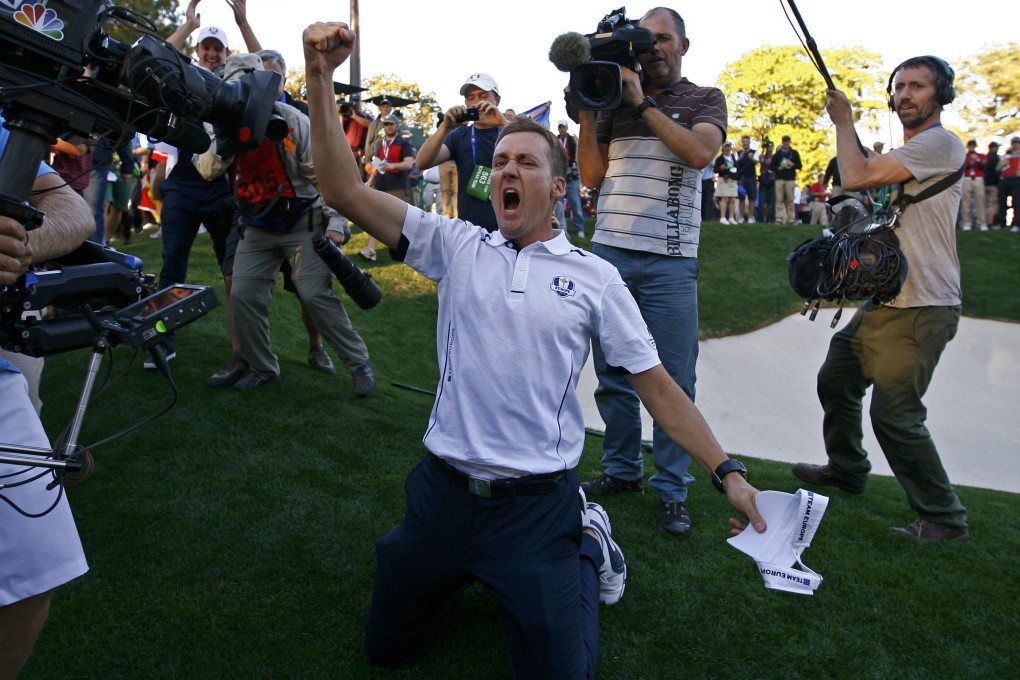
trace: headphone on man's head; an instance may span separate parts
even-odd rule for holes
[[[936,99],[939,104],[945,106],[952,102],[955,98],[955,89],[954,85],[955,73],[946,61],[938,57],[927,55],[906,60],[900,64],[892,71],[887,84],[888,106],[891,111],[895,111],[895,96],[893,90],[895,74],[907,65],[912,66],[927,65],[931,70],[936,90]]]

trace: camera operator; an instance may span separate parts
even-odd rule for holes
[[[698,348],[697,280],[703,167],[712,165],[727,130],[726,99],[718,88],[696,86],[681,76],[681,62],[689,47],[683,19],[672,9],[661,7],[648,11],[637,24],[653,33],[655,46],[637,58],[643,70],[644,84],[633,70],[622,68],[625,104],[615,111],[581,112],[578,152],[582,184],[600,189],[592,252],[614,264],[636,299],[655,342],[665,368],[692,401],[695,396],[695,366]],[[599,381],[595,399],[606,425],[604,475],[582,485],[589,497],[644,490],[638,398],[624,375],[609,364],[596,338],[592,352]],[[659,528],[673,535],[685,535],[692,526],[686,504],[691,456],[656,423],[654,427],[654,458],[658,473],[649,481],[659,495]]]
[[[465,105],[451,107],[446,113],[438,130],[424,142],[418,152],[416,162],[419,170],[423,171],[452,159],[457,164],[457,217],[492,231],[496,229],[495,213],[489,200],[489,184],[491,176],[492,156],[500,130],[508,123],[498,108],[500,97],[497,84],[492,77],[484,73],[476,73],[469,76],[460,89],[460,93],[465,99]],[[473,123],[468,124],[467,114],[478,115]]]
[[[962,178],[943,191],[910,205],[901,214],[896,232],[909,265],[902,289],[894,300],[881,306],[866,300],[848,324],[834,335],[817,379],[817,392],[824,412],[823,431],[827,462],[823,465],[800,463],[793,467],[793,475],[808,484],[831,486],[855,495],[865,490],[871,465],[862,444],[862,401],[868,388],[873,386],[869,417],[878,441],[918,520],[907,526],[892,528],[893,534],[925,541],[962,540],[968,537],[967,512],[954,492],[925,423],[927,412],[922,400],[946,344],[955,336],[961,313],[961,284],[955,225],[962,195]],[[838,159],[844,189],[859,191],[901,183],[900,191],[913,196],[959,171],[967,155],[959,138],[941,125],[941,110],[955,98],[953,71],[942,59],[926,56],[909,59],[895,69],[889,83],[890,103],[903,126],[905,143],[887,154],[867,156],[858,146],[851,103],[842,91],[827,90],[826,110],[836,130]]]
[[[27,518],[4,502],[0,502],[0,678],[15,678],[25,662],[45,621],[54,589],[84,573],[88,567],[65,495],[52,511],[38,518]],[[32,191],[28,202],[46,214],[42,227],[27,233],[21,224],[7,217],[0,217],[0,286],[12,283],[34,263],[38,263],[71,251],[93,234],[95,224],[87,203],[78,195],[48,166],[41,164]],[[0,437],[5,443],[47,449],[50,445],[30,396],[30,384],[9,359],[10,353],[2,353],[0,361]],[[51,478],[49,474],[23,486],[9,486],[27,476],[22,467],[0,464],[0,485],[7,485],[0,492],[30,513],[42,512],[57,499],[58,489],[46,490]],[[9,132],[0,126],[0,157],[5,149]],[[42,360],[19,356],[19,360],[34,364],[37,370]],[[3,162],[21,162],[21,159],[4,159]]]

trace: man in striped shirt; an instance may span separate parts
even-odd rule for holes
[[[582,184],[600,189],[592,251],[615,265],[638,303],[666,369],[691,399],[695,398],[695,366],[698,352],[697,257],[701,218],[702,170],[716,158],[728,128],[724,93],[714,87],[699,87],[681,77],[681,62],[689,47],[683,19],[673,9],[658,7],[643,15],[638,25],[654,34],[655,46],[639,57],[642,74],[623,67],[623,104],[615,111],[581,112],[578,154]],[[582,485],[589,497],[644,490],[638,398],[619,368],[608,365],[598,341],[593,341],[593,355],[599,382],[595,399],[606,425],[602,476]],[[692,525],[686,506],[687,487],[694,479],[688,472],[691,459],[686,450],[670,440],[656,422],[653,432],[654,461],[658,472],[648,482],[658,492],[660,529],[682,537]]]

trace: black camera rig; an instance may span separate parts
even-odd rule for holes
[[[570,87],[566,97],[568,105],[579,110],[593,110],[614,109],[620,106],[623,93],[621,67],[626,67],[640,74],[642,70],[637,56],[649,52],[655,44],[655,38],[650,31],[636,26],[635,22],[626,17],[626,8],[622,7],[607,14],[599,23],[595,32],[587,35],[591,57],[589,61],[570,70]]]
[[[155,34],[156,27],[147,19],[104,0],[3,0],[0,4],[0,107],[9,136],[0,163],[0,214],[33,228],[44,224],[44,215],[28,203],[37,169],[55,138],[69,133],[122,140],[140,132],[190,152],[204,152],[210,144],[202,122],[213,124],[219,145],[237,149],[238,153],[259,147],[267,133],[281,76],[272,71],[252,71],[228,82],[188,62],[187,58]],[[203,315],[218,304],[211,287],[177,285],[155,292],[154,277],[143,273],[140,259],[88,242],[72,254],[55,259],[0,290],[0,346],[29,355],[40,356],[92,346],[92,357],[68,438],[58,452],[0,444],[0,462],[72,471],[82,468],[76,441],[103,353],[116,343],[150,351],[169,378],[162,352],[163,335]],[[113,19],[141,31],[142,36],[130,47],[109,37],[101,27]]]

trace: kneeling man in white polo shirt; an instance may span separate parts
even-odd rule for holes
[[[598,602],[613,604],[623,593],[627,569],[603,508],[580,497],[576,468],[584,445],[584,422],[576,385],[593,337],[599,337],[609,362],[626,374],[654,418],[710,473],[731,503],[760,532],[766,527],[753,502],[758,491],[748,484],[743,466],[727,457],[697,409],[665,371],[637,307],[614,266],[572,245],[562,231],[550,227],[554,203],[565,195],[566,160],[561,146],[548,129],[522,117],[506,125],[495,149],[490,195],[499,227],[497,232],[423,211],[385,193],[366,188],[335,113],[332,73],[349,55],[356,38],[344,23],[311,25],[303,34],[312,134],[323,200],[391,248],[396,258],[438,283],[439,307],[437,346],[441,376],[424,443],[430,454],[407,477],[407,512],[400,526],[377,543],[378,565],[365,643],[373,663],[389,666],[409,664],[423,651],[439,616],[469,582],[481,581],[501,605],[512,671],[516,677],[594,677],[598,654]],[[745,527],[733,518],[734,533]]]

